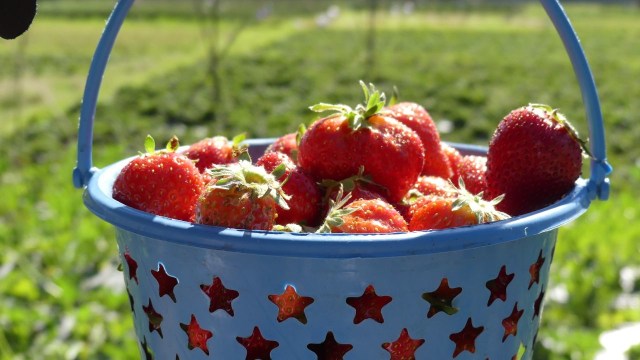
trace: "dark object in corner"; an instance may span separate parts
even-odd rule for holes
[[[10,40],[10,39],[14,39],[27,31],[35,16],[37,7],[36,0],[0,0],[0,37]]]

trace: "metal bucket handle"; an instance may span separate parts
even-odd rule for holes
[[[604,127],[599,99],[592,73],[579,40],[563,8],[558,0],[539,0],[555,27],[565,47],[571,62],[580,87],[589,127],[590,150],[592,155],[590,169],[591,175],[587,185],[588,196],[592,200],[599,199],[604,200],[609,198],[610,186],[608,176],[612,170],[606,159],[606,148]],[[81,108],[77,152],[77,164],[73,171],[73,183],[78,189],[86,186],[93,175],[98,169],[92,165],[92,149],[94,121],[98,95],[105,69],[117,35],[132,5],[135,0],[119,0],[111,14],[96,49],[88,74]]]

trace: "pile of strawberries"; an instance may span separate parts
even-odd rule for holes
[[[442,229],[491,222],[525,214],[552,204],[570,192],[581,172],[585,146],[563,115],[545,105],[528,105],[512,111],[499,124],[489,144],[487,156],[465,155],[443,142],[429,113],[417,103],[402,102],[387,106],[385,94],[361,82],[366,101],[354,107],[321,103],[311,107],[312,111],[329,114],[315,121],[307,128],[301,124],[299,131],[281,136],[253,163],[241,136],[230,140],[221,136],[207,138],[181,150],[175,136],[164,150],[156,151],[153,139],[149,136],[145,145],[147,152],[135,158],[122,169],[113,186],[113,198],[131,207],[157,215],[195,223],[242,229],[306,232],[379,233]]]

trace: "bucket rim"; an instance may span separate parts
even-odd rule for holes
[[[493,245],[526,238],[553,230],[575,219],[587,210],[591,202],[588,189],[588,180],[581,178],[577,180],[574,189],[558,202],[534,212],[506,220],[484,224],[450,229],[386,234],[325,234],[248,230],[196,224],[147,213],[122,204],[111,197],[112,184],[122,167],[134,157],[129,157],[96,171],[86,188],[83,197],[85,206],[98,217],[120,229],[150,238],[199,248],[269,255],[330,258],[385,257],[446,252]],[[463,152],[474,154],[486,154],[486,147],[462,144],[450,144]],[[273,139],[256,139],[248,143],[264,145]]]

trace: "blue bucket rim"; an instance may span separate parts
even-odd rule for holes
[[[112,184],[122,167],[133,158],[127,158],[99,170],[91,179],[84,193],[85,206],[103,220],[112,224],[117,228],[151,238],[199,248],[258,254],[301,257],[340,258],[360,258],[402,256],[448,252],[498,244],[517,240],[551,231],[583,214],[591,204],[586,179],[579,179],[571,192],[562,199],[548,207],[525,215],[498,222],[443,230],[384,234],[325,234],[246,230],[196,224],[155,215],[131,208],[111,198]],[[462,152],[480,155],[487,152],[485,147],[462,144],[450,144]],[[256,139],[247,141],[249,145],[263,145],[274,139]]]

